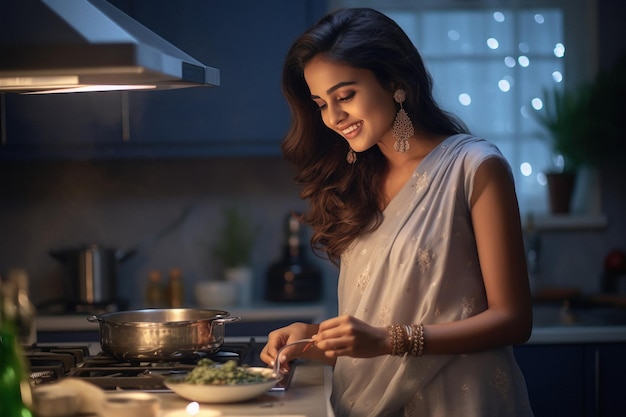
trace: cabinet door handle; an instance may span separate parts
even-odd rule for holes
[[[122,132],[122,138],[123,142],[130,142],[130,131],[129,108],[129,97],[127,91],[121,91],[121,110]]]
[[[602,414],[600,409],[601,405],[600,399],[601,387],[601,383],[600,376],[601,378],[600,365],[600,350],[595,348],[594,355],[594,394],[595,416],[600,417]]]
[[[5,93],[0,93],[0,146],[5,146],[7,141],[6,132],[6,104]]]

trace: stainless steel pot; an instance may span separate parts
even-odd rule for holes
[[[115,249],[105,248],[93,244],[77,249],[66,249],[49,252],[53,257],[65,264],[70,282],[70,292],[68,301],[81,304],[104,304],[116,301],[117,295],[116,287],[118,263],[128,258],[132,253],[127,254]]]
[[[103,351],[118,359],[126,361],[161,362],[174,362],[192,359],[196,359],[219,350],[224,342],[224,323],[239,321],[241,317],[229,317],[230,313],[220,310],[180,308],[182,309],[151,309],[114,312],[88,317],[87,321],[100,323],[100,343]]]

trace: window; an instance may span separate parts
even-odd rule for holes
[[[557,1],[547,6],[536,6],[545,2],[506,1],[502,7],[494,7],[493,2],[481,7],[479,2],[471,2],[472,7],[458,7],[465,3],[459,1],[419,2],[397,0],[375,1],[357,2],[358,6],[373,7],[394,19],[407,33],[420,52],[434,80],[434,95],[441,106],[462,118],[473,133],[494,142],[501,150],[513,168],[522,215],[530,212],[544,214],[548,212],[545,170],[559,164],[544,140],[545,133],[532,115],[533,107],[540,108],[543,89],[556,85],[564,87],[565,81],[584,78],[584,71],[568,71],[585,53],[575,47],[572,60],[567,46],[565,16],[583,21],[584,12],[572,12],[572,1],[562,7]],[[357,7],[352,0],[331,1],[331,9],[339,7]],[[583,30],[578,36],[585,37]]]

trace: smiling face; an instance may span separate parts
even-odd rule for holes
[[[333,62],[321,55],[317,55],[308,62],[304,68],[304,77],[311,93],[311,97],[318,106],[323,121],[325,125],[345,138],[353,150],[360,152],[364,151],[377,144],[383,148],[389,146],[392,150],[395,139],[390,131],[397,111],[392,92],[384,89],[371,71],[352,67],[344,64]]]

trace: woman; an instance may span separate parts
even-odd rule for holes
[[[331,403],[337,416],[531,416],[524,379],[515,361],[511,345],[526,342],[531,332],[532,314],[518,208],[510,166],[494,145],[466,133],[464,125],[440,109],[432,97],[432,82],[414,45],[391,19],[371,9],[347,9],[329,15],[295,41],[288,54],[283,73],[283,89],[294,119],[282,146],[285,157],[296,167],[296,180],[302,188],[301,196],[310,202],[310,209],[301,219],[312,227],[312,245],[340,266],[338,289],[339,316],[316,324],[296,323],[270,333],[260,358],[273,365],[278,348],[294,340],[313,337],[315,345],[304,353],[301,346],[286,349],[280,363],[299,357],[319,358],[334,366]]]

